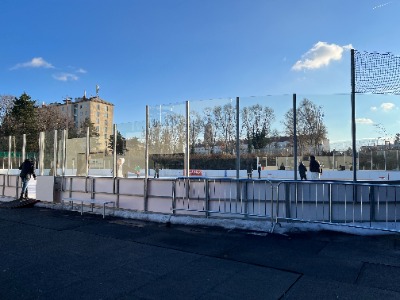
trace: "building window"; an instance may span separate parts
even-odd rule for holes
[[[98,124],[101,122],[99,120],[101,119],[97,118],[96,121],[97,125]]]
[[[97,117],[100,117],[100,112],[97,112]]]
[[[100,110],[100,104],[97,104],[97,109]]]

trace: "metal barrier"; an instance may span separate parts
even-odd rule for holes
[[[1,195],[1,197],[13,197],[18,198],[19,196],[19,192],[21,188],[21,183],[20,178],[18,175],[0,174]]]
[[[335,181],[286,181],[278,183],[277,190],[275,225],[282,221],[290,221],[325,224],[362,228],[374,229],[397,232],[400,232],[400,227],[398,224],[398,207],[397,201],[400,189],[400,186],[392,184],[359,183]]]
[[[174,180],[172,195],[172,209],[175,214],[181,211],[196,213],[207,216],[215,215],[228,216],[255,217],[270,218],[273,222],[273,209],[274,187],[273,183],[269,180],[234,179],[228,178],[215,179],[202,177],[181,177]]]
[[[399,232],[397,200],[400,190],[400,186],[394,184],[356,183],[344,181],[281,181],[242,179],[219,179],[185,177],[174,180],[172,195],[172,209],[174,214],[180,213],[210,216],[236,217],[240,216],[244,218],[259,217],[271,220],[272,230],[283,221],[292,222],[314,223],[357,228]]]
[[[144,179],[62,176],[61,192],[66,196],[85,199],[114,200],[119,208],[146,212],[167,213],[208,217],[255,219],[264,219],[271,222],[271,231],[282,222],[295,222],[312,223],[400,232],[400,226],[398,222],[398,195],[400,195],[400,186],[396,183],[376,183],[337,181],[304,181],[253,179],[213,178],[199,177],[186,177],[158,179],[149,179],[150,188],[144,189]],[[2,197],[18,195],[19,185],[19,178],[15,175],[4,175],[0,177],[2,188]]]

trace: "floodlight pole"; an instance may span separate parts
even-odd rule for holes
[[[353,181],[356,182],[357,180],[357,158],[356,141],[356,137],[355,108],[355,50],[351,48],[351,119],[352,141],[352,151],[353,155],[352,159],[353,171]]]

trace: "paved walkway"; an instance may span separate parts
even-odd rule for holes
[[[258,235],[250,232],[224,230],[213,228],[180,226],[151,223],[107,217],[104,221],[101,216],[67,211],[62,211],[39,207],[14,209],[0,209],[0,299],[205,299],[400,299],[400,235],[372,236],[354,236],[341,233],[325,232],[301,233],[285,236],[273,234]]]

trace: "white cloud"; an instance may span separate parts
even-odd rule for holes
[[[349,50],[352,48],[352,44],[341,46],[334,44],[327,44],[329,43],[319,41],[308,51],[302,56],[301,60],[299,60],[292,66],[292,70],[296,71],[300,71],[304,69],[317,69],[322,67],[327,66],[333,61],[337,61],[341,59],[343,54],[343,50]]]
[[[369,110],[373,111],[377,111],[379,109],[375,106],[373,106],[369,108],[371,109]]]
[[[393,103],[382,103],[380,106],[381,109],[386,112],[389,111],[393,110],[395,108],[395,104]]]
[[[79,77],[74,74],[68,73],[59,73],[57,74],[53,74],[53,78],[60,81],[75,81],[79,79]]]
[[[77,73],[82,74],[86,74],[87,72],[88,71],[82,68],[80,68],[73,66],[68,66],[69,71],[70,70],[69,72]]]
[[[372,124],[374,123],[371,119],[367,118],[359,118],[355,120],[357,124]]]
[[[23,63],[20,63],[11,68],[11,70],[13,70],[21,68],[53,68],[55,67],[51,64],[47,62],[41,57],[36,57],[31,60],[31,61]]]
[[[85,74],[88,72],[84,69],[82,68],[80,68],[76,71],[78,73]]]

